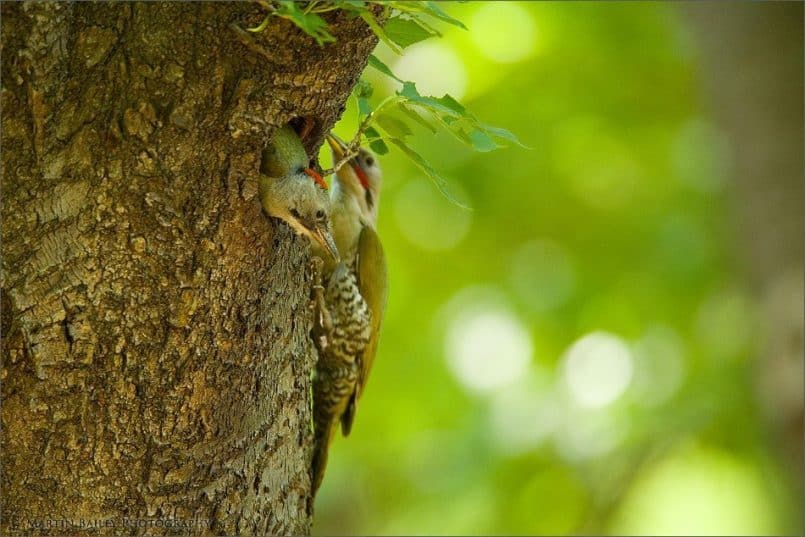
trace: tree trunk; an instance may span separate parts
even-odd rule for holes
[[[755,379],[759,398],[771,427],[769,432],[784,456],[798,494],[802,495],[803,379],[803,281],[802,202],[804,193],[802,177],[803,165],[803,4],[799,2],[739,2],[726,4],[717,2],[698,2],[683,5],[692,23],[703,52],[702,77],[709,91],[709,103],[731,142],[733,162],[732,188],[733,227],[742,266],[760,304],[764,338],[758,357]]]
[[[300,117],[314,127],[305,143],[312,152],[335,121],[376,40],[362,21],[335,11],[330,20],[337,42],[322,48],[288,21],[274,16],[265,31],[253,35],[238,29],[258,25],[266,13],[257,3],[143,3],[2,3],[2,12],[2,350],[2,532],[77,533],[82,524],[102,527],[101,533],[176,533],[177,528],[209,534],[303,534],[310,529],[311,371],[316,359],[311,340],[309,246],[281,223],[265,218],[256,195],[260,154],[275,127]]]

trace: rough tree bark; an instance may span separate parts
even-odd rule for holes
[[[233,28],[258,25],[265,13],[256,3],[2,3],[2,12],[2,372],[2,532],[51,527],[54,533],[77,533],[69,524],[116,524],[101,533],[171,533],[154,519],[209,521],[208,534],[303,534],[310,529],[310,373],[316,357],[308,333],[311,325],[309,247],[284,226],[265,218],[255,194],[261,151],[274,128],[297,117],[310,118],[314,127],[305,144],[312,152],[338,117],[376,39],[363,22],[336,12],[329,19],[338,42],[321,47],[286,20],[275,17],[264,32],[249,39]],[[120,527],[126,519],[152,519],[147,528]]]

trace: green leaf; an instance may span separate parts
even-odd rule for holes
[[[375,118],[379,126],[383,128],[388,134],[394,137],[404,138],[412,134],[410,127],[399,119],[388,114],[382,113]]]
[[[525,145],[518,139],[516,135],[505,129],[484,124],[480,124],[480,127],[484,129],[488,133],[496,137],[509,141],[518,145],[523,148],[530,149],[529,147]]]
[[[429,1],[407,0],[394,0],[386,3],[400,12],[411,14],[422,13],[456,26],[460,27],[466,30],[466,26],[458,20],[450,16],[439,7],[437,2]]]
[[[360,16],[362,12],[367,10],[366,2],[362,0],[331,0],[331,6],[343,10],[347,15],[348,19],[352,20],[353,19]],[[325,9],[328,11],[332,9]]]
[[[380,60],[374,55],[369,56],[368,64],[380,72],[401,83],[405,82],[399,78]]]
[[[486,152],[491,151],[499,147],[492,138],[483,131],[482,130],[474,129],[468,134],[473,148],[480,152]]]
[[[405,48],[411,45],[429,38],[435,35],[426,29],[415,20],[410,18],[403,18],[398,16],[390,18],[384,25],[384,29],[389,38],[401,47]]]
[[[382,140],[378,139],[370,142],[369,145],[372,150],[378,155],[383,155],[387,154],[389,150],[385,143]]]
[[[368,99],[362,97],[358,97],[357,100],[359,113],[363,116],[369,115],[372,111],[371,105],[369,103]]]
[[[388,45],[391,50],[398,54],[402,54],[402,49],[390,39],[384,30],[379,24],[371,11],[367,9],[360,11],[360,16],[367,24],[370,28],[378,37],[381,40]]]
[[[367,80],[360,78],[353,91],[358,97],[363,97],[367,98],[372,96],[373,92],[373,86]]]
[[[446,180],[442,177],[417,153],[401,140],[396,138],[390,138],[389,141],[401,149],[417,167],[421,170],[433,181],[440,192],[448,198],[454,204],[467,210],[471,210],[471,208],[457,200],[455,196],[450,192]]]
[[[368,127],[365,131],[364,136],[367,140],[371,149],[378,155],[384,155],[388,153],[388,148],[382,139],[381,135],[379,134],[377,130],[372,127]]]
[[[467,115],[467,112],[463,105],[462,105],[449,94],[445,94],[443,97],[435,99],[440,103],[454,111],[458,114],[462,116]]]
[[[353,93],[357,101],[359,114],[364,116],[368,115],[373,111],[368,99],[373,93],[373,87],[369,82],[363,79],[360,79],[353,89]]]
[[[467,126],[467,122],[462,120],[448,117],[441,117],[437,116],[437,119],[446,130],[460,141],[468,146],[473,147],[473,143],[468,134],[469,132],[475,129],[471,126]]]
[[[400,13],[413,14],[424,13],[425,9],[421,2],[416,0],[391,0],[387,2],[390,7]]]
[[[431,1],[423,2],[426,13],[436,18],[448,23],[466,30],[467,28],[462,22],[450,16],[439,7],[438,8],[437,2]]]
[[[408,117],[427,129],[432,133],[437,133],[436,128],[432,125],[424,118],[418,113],[407,106],[402,102],[398,102],[397,105],[400,111]]]
[[[290,20],[307,34],[314,38],[320,46],[327,42],[335,42],[335,37],[330,34],[328,24],[320,17],[316,14],[312,13],[305,13],[299,9],[298,4],[293,0],[277,0],[279,5],[276,11],[276,15]]]
[[[364,0],[334,0],[333,3],[336,6],[343,9],[351,9],[356,10],[363,9],[367,9],[366,5]]]
[[[418,105],[436,111],[440,111],[452,115],[463,115],[467,112],[457,101],[448,95],[438,98],[429,97],[420,95],[413,82],[407,81],[403,83],[403,88],[397,94]]]
[[[501,147],[493,138],[498,138],[525,147],[514,134],[508,130],[484,124],[480,122],[449,94],[436,98],[419,94],[414,83],[405,81],[403,87],[397,94],[406,100],[399,105],[412,104],[430,112],[433,116],[439,122],[461,141],[479,151],[488,151]]]
[[[416,21],[417,25],[418,24],[427,31],[433,36],[441,37],[442,35],[441,33],[424,19],[420,15],[419,13],[407,13],[408,16]]]

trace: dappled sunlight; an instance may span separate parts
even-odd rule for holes
[[[686,365],[683,353],[684,345],[679,336],[674,330],[666,326],[653,326],[648,329],[646,333],[633,344],[632,349],[634,360],[634,376],[629,388],[633,400],[640,405],[654,406],[664,403],[676,393],[684,380]]]
[[[647,470],[637,481],[627,495],[622,508],[615,518],[611,531],[616,534],[690,535],[767,535],[779,533],[780,529],[774,522],[774,510],[769,492],[757,470],[741,459],[720,450],[686,446]]]
[[[428,41],[411,46],[405,54],[397,59],[393,64],[392,69],[399,78],[416,81],[417,87],[422,94],[441,96],[446,93],[457,99],[462,99],[467,91],[467,76],[461,56],[454,51],[452,47],[442,42],[436,41]]]
[[[558,405],[552,385],[552,379],[547,371],[532,367],[529,372],[521,376],[515,383],[496,393],[490,403],[489,426],[492,440],[497,449],[506,454],[517,454],[532,450],[548,441],[559,425],[560,415]]]
[[[529,334],[519,319],[506,309],[481,304],[477,304],[452,319],[445,338],[445,355],[451,371],[462,385],[471,390],[479,392],[492,392],[506,387],[524,374],[528,367],[533,349]]]
[[[578,339],[567,351],[563,359],[564,379],[571,398],[581,406],[594,408],[608,405],[621,396],[629,385],[633,374],[633,358],[629,346],[620,337],[604,332],[595,332]]]
[[[735,174],[740,155],[758,148],[737,146],[734,132],[712,112],[719,104],[704,99],[707,77],[700,40],[678,3],[468,2],[439,4],[469,29],[434,23],[443,36],[412,45],[399,58],[381,43],[375,54],[401,78],[415,81],[422,95],[452,94],[479,120],[511,130],[528,146],[473,153],[443,128],[435,134],[413,122],[410,143],[446,180],[452,193],[474,209],[459,209],[395,147],[379,158],[385,172],[379,230],[389,262],[389,304],[372,379],[349,438],[333,450],[336,484],[325,483],[317,517],[329,516],[320,534],[338,526],[339,510],[356,501],[346,533],[493,534],[573,534],[790,533],[798,530],[801,492],[777,451],[784,441],[770,432],[790,418],[793,438],[786,445],[801,456],[801,377],[801,277],[763,299],[747,277],[751,226],[736,209],[766,195],[763,182]],[[366,71],[375,86],[374,105],[402,85],[373,70]],[[758,352],[766,344],[779,359],[774,368],[759,367]],[[355,102],[348,106],[338,132],[355,132]],[[709,31],[724,38],[716,19]],[[781,143],[772,136],[760,144]]]
[[[473,15],[469,25],[471,29],[470,36],[479,53],[492,61],[502,63],[513,63],[525,60],[532,56],[539,48],[539,36],[535,22],[530,12],[518,4],[509,2],[483,3]]]
[[[561,426],[554,432],[554,443],[556,450],[561,458],[572,463],[580,463],[601,458],[615,450],[623,440],[626,432],[623,426],[612,413],[602,409],[579,408],[571,406],[565,408],[561,416]]]

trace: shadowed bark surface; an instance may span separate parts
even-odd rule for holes
[[[305,144],[313,151],[336,119],[376,40],[364,23],[337,12],[329,19],[338,42],[321,47],[289,22],[275,17],[260,35],[235,30],[259,24],[265,14],[258,5],[218,3],[2,3],[2,377],[2,532],[51,527],[50,533],[76,533],[68,524],[109,519],[116,526],[101,533],[176,533],[161,526],[121,527],[125,519],[196,519],[207,534],[299,534],[309,532],[311,419],[310,374],[316,358],[308,333],[311,325],[309,247],[284,225],[265,218],[256,195],[261,152],[275,127],[297,117],[312,118],[313,129]]]

